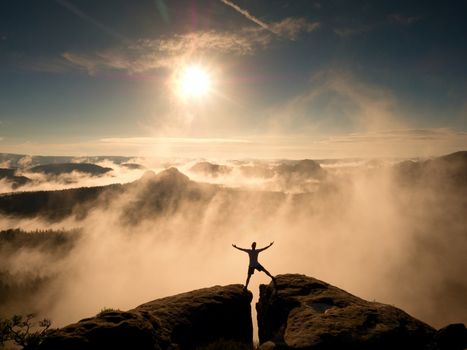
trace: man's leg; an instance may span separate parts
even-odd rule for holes
[[[276,286],[276,281],[274,277],[263,267],[262,266],[262,271],[266,273],[272,280],[275,286]]]
[[[247,289],[251,276],[251,275],[248,271],[248,273],[245,286],[244,289],[245,290]]]
[[[245,290],[247,290],[248,285],[252,274],[254,274],[254,267],[249,266],[247,272],[247,278],[246,283],[244,289]]]

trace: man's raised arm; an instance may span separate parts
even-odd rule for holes
[[[269,245],[263,248],[257,249],[259,251],[263,251],[267,249],[272,246],[274,242],[271,242]]]
[[[247,252],[246,251],[248,250],[243,248],[238,247],[234,244],[232,244],[233,247],[239,250]]]

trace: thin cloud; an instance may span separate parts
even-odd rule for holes
[[[77,54],[73,53],[66,52],[62,54],[62,57],[70,63],[78,67],[83,68],[90,74],[92,75],[96,73],[98,68],[102,63],[97,58],[99,57],[92,57],[90,56]]]
[[[62,53],[63,58],[74,65],[85,70],[91,75],[102,69],[111,69],[122,70],[132,73],[140,73],[159,68],[171,68],[179,61],[185,57],[195,55],[199,52],[205,54],[209,52],[219,54],[229,54],[241,56],[249,55],[259,48],[264,48],[269,44],[271,37],[255,31],[242,30],[238,33],[209,31],[200,31],[177,35],[166,38],[139,40],[129,46],[107,49],[93,54],[83,54],[71,52]]]
[[[440,141],[445,141],[464,138],[467,141],[467,132],[464,132],[446,128],[434,128],[430,129],[426,128],[427,129],[410,129],[386,130],[377,132],[361,133],[353,133],[345,135],[331,136],[323,139],[318,142],[329,143],[365,143],[395,141],[409,142],[410,141],[431,141],[435,142]]]
[[[204,55],[211,53],[218,54],[226,54],[240,56],[252,55],[259,50],[265,50],[275,38],[269,31],[249,27],[245,27],[236,32],[202,31],[174,35],[170,37],[154,39],[140,39],[130,45],[102,50],[91,54],[87,53],[64,52],[61,57],[66,61],[59,68],[67,67],[66,63],[85,70],[91,75],[96,74],[99,70],[108,69],[124,70],[130,73],[140,73],[155,69],[166,68],[171,68],[183,59],[200,53]],[[279,22],[271,24],[272,28],[283,37],[294,40],[303,32],[311,32],[317,30],[321,25],[317,22],[311,23],[304,19],[296,18],[287,18]]]
[[[410,157],[429,156],[446,154],[467,148],[467,133],[462,131],[446,128],[428,128],[424,129],[406,129],[384,130],[372,132],[367,132],[333,135],[316,141],[314,146],[318,149],[333,149],[336,154],[346,155],[352,157]]]
[[[230,1],[226,0],[220,0],[220,1],[228,6],[229,6],[248,19],[263,28],[274,33],[275,33],[270,27],[267,23],[262,21],[256,17],[250,14],[247,10],[243,9],[237,5]]]
[[[123,70],[132,73],[140,73],[155,69],[166,68],[173,68],[180,60],[199,54],[226,54],[239,56],[252,55],[257,51],[266,49],[274,39],[270,31],[266,31],[260,28],[245,27],[235,32],[223,31],[200,31],[173,35],[173,36],[154,39],[140,39],[131,44],[114,48],[105,49],[94,53],[86,53],[64,52],[61,57],[75,66],[85,70],[92,75],[100,70],[107,69]],[[301,33],[314,31],[321,26],[317,21],[313,23],[301,18],[287,18],[279,22],[271,24],[271,28],[282,37],[295,41]]]
[[[312,32],[320,27],[320,22],[311,22],[303,18],[295,18],[289,17],[282,20],[278,22],[271,23],[267,23],[254,16],[250,14],[247,10],[243,9],[234,3],[230,1],[226,0],[220,0],[221,2],[234,9],[248,19],[263,29],[268,31],[276,35],[292,40],[296,40],[299,34],[303,32]]]
[[[410,25],[414,23],[419,21],[422,17],[418,15],[414,16],[408,16],[396,13],[392,14],[387,17],[394,22],[405,25]]]
[[[277,22],[267,23],[255,17],[229,0],[220,0],[225,4],[233,8],[238,12],[260,27],[246,26],[234,31],[221,31],[213,30],[192,32],[151,39],[141,39],[131,42],[81,11],[66,0],[56,0],[60,4],[80,17],[90,22],[123,41],[122,45],[105,49],[90,53],[82,52],[64,52],[61,56],[63,65],[54,64],[54,69],[63,69],[70,65],[85,70],[88,74],[93,75],[100,71],[108,69],[125,71],[131,74],[142,73],[153,70],[164,68],[172,69],[181,62],[199,54],[206,55],[214,54],[244,56],[253,54],[257,51],[266,49],[277,36],[290,40],[296,40],[300,34],[313,32],[320,27],[320,22],[311,22],[304,18],[295,18],[289,17]],[[40,70],[41,66],[35,65],[36,69]],[[43,65],[49,71],[50,68]]]
[[[330,70],[325,70],[313,76],[311,80],[309,89],[278,106],[272,106],[270,114],[270,128],[275,132],[281,133],[295,131],[318,133],[333,133],[340,132],[344,129],[350,129],[366,131],[372,131],[405,128],[404,117],[399,113],[400,106],[399,102],[392,92],[382,87],[366,82],[348,71]]]
[[[311,22],[303,18],[295,18],[289,17],[279,22],[273,23],[272,22],[271,26],[276,34],[291,40],[296,40],[301,33],[309,33],[319,29],[321,25],[320,22]]]
[[[185,138],[153,137],[121,137],[119,138],[106,138],[100,139],[100,142],[107,143],[130,144],[157,144],[161,143],[178,144],[213,144],[236,143],[251,143],[251,141],[242,139],[222,138]]]

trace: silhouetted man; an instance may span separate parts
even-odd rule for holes
[[[265,250],[272,246],[274,242],[272,242],[267,246],[263,248],[256,249],[256,241],[251,244],[252,249],[246,249],[237,247],[235,244],[232,244],[233,247],[244,252],[248,253],[249,257],[249,263],[248,274],[244,290],[248,289],[247,288],[252,274],[254,274],[254,270],[262,271],[266,273],[272,280],[275,286],[276,284],[275,278],[258,262],[258,256],[260,252]]]

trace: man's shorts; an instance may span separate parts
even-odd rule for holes
[[[257,265],[253,266],[249,266],[248,270],[248,274],[250,275],[254,274],[255,269],[259,271],[264,271],[264,269],[262,265],[258,263]]]

